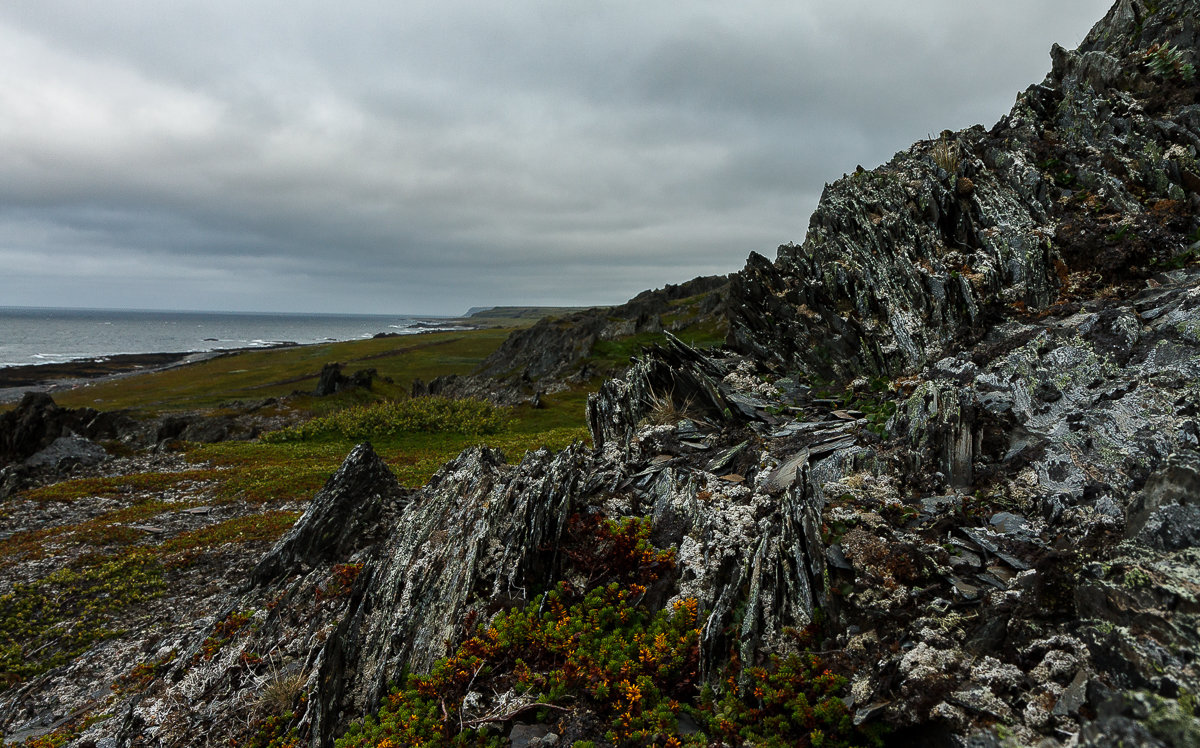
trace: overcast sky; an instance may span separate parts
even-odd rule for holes
[[[1045,76],[1052,41],[1073,49],[1107,10],[1111,0],[898,0],[661,2],[649,0],[251,2],[247,0],[16,0],[0,4],[0,305],[271,311],[456,314],[471,306],[506,304],[612,305],[650,287],[739,269],[752,249],[773,258],[778,244],[801,240],[822,186],[861,165],[872,168],[920,138],[978,123],[990,126],[1009,109],[1017,92]]]

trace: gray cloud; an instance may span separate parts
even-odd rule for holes
[[[870,168],[927,134],[999,119],[1020,90],[1044,76],[1051,41],[1073,47],[1107,8],[1108,0],[892,3],[875,0],[847,3],[602,3],[308,2],[43,2],[0,5],[0,268],[0,303],[208,309],[454,313],[473,305],[501,303],[616,304],[645,288],[739,268],[747,253],[801,239],[822,185],[861,164]]]

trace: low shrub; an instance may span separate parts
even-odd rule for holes
[[[385,401],[352,407],[312,419],[307,422],[263,435],[263,441],[277,443],[331,437],[354,440],[387,438],[407,433],[454,433],[472,435],[494,434],[503,430],[509,422],[509,410],[479,400],[459,400],[437,397],[423,397],[399,401]]]
[[[633,518],[616,522],[596,517],[572,516],[562,549],[565,565],[588,579],[586,592],[563,582],[525,606],[498,614],[487,626],[475,626],[472,613],[464,624],[471,635],[451,656],[438,661],[427,675],[411,674],[385,698],[377,714],[355,724],[336,744],[337,748],[397,748],[401,746],[502,746],[508,743],[494,727],[526,715],[547,722],[566,709],[582,709],[594,715],[607,743],[617,746],[696,747],[724,743],[770,746],[847,746],[850,741],[875,742],[869,734],[857,732],[841,696],[847,681],[811,653],[775,658],[744,671],[734,657],[718,694],[699,683],[699,643],[703,622],[696,599],[678,599],[664,611],[646,603],[648,586],[666,577],[674,568],[674,551],[657,549],[649,543],[650,522]],[[485,694],[510,692],[524,695],[516,705],[484,711],[464,707],[470,693]],[[690,722],[690,730],[681,730],[681,721]]]
[[[453,655],[438,662],[428,676],[412,675],[386,698],[378,714],[355,726],[337,744],[338,748],[356,748],[383,745],[489,745],[498,741],[477,728],[513,718],[515,714],[462,715],[462,700],[477,682],[498,690],[512,688],[528,695],[529,701],[522,711],[551,710],[557,702],[585,698],[607,722],[609,740],[618,743],[648,744],[675,734],[682,701],[695,696],[699,633],[695,600],[681,601],[670,610],[653,612],[638,603],[646,588],[621,589],[616,583],[593,590],[581,599],[566,583],[526,606],[498,616],[490,626],[478,629]]]

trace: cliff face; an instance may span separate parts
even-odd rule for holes
[[[990,132],[978,127],[914,146],[877,170],[852,174],[827,188],[803,245],[782,247],[774,263],[755,254],[730,282],[730,348],[702,353],[669,336],[591,398],[587,411],[594,447],[532,453],[514,466],[485,448],[465,452],[418,492],[404,494],[365,446],[355,451],[290,534],[223,601],[223,610],[145,651],[176,654],[153,683],[79,738],[109,745],[195,745],[244,735],[265,685],[240,674],[247,655],[279,651],[295,681],[291,741],[326,747],[385,697],[391,734],[406,699],[428,699],[413,718],[471,738],[531,746],[530,732],[626,745],[769,742],[768,724],[781,744],[814,744],[817,720],[839,739],[864,740],[879,726],[896,745],[1196,745],[1200,641],[1200,270],[1191,261],[1200,239],[1200,108],[1194,76],[1200,30],[1195,2],[1120,0],[1076,51],[1053,50],[1053,68]],[[663,627],[612,673],[553,651],[541,622],[564,630],[590,586],[610,596],[566,642],[586,640],[601,622],[672,611],[690,632],[679,660],[660,665],[674,685],[631,674],[670,645]],[[806,699],[834,695],[790,727],[771,701],[799,682],[795,662],[807,663]],[[635,733],[634,719],[651,687],[665,690],[655,732]],[[253,623],[210,652],[214,628],[249,609]],[[500,657],[498,641],[516,622],[543,635]],[[33,684],[5,702],[30,714],[50,696]],[[441,681],[419,681],[408,695],[390,686],[432,669]],[[553,684],[530,673],[552,665],[564,680]],[[437,664],[467,638],[471,654]],[[587,524],[648,516],[643,525]]]

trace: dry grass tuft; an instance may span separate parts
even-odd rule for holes
[[[935,164],[951,176],[956,175],[961,159],[961,151],[958,144],[944,134],[932,145],[931,156]]]
[[[273,669],[258,695],[256,702],[257,709],[265,714],[281,715],[292,709],[302,695],[303,687],[307,679],[302,670],[298,669],[287,671],[278,672]]]

